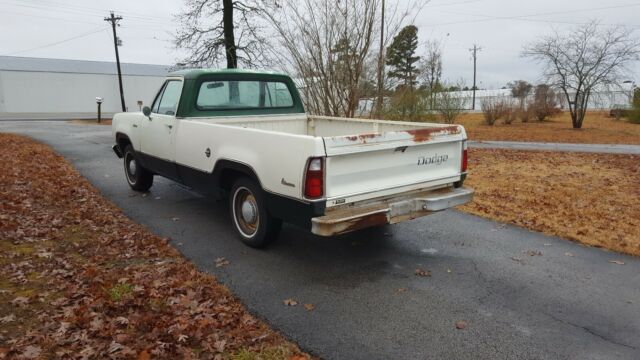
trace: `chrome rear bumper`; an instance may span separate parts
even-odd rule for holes
[[[322,236],[331,236],[345,233],[369,227],[385,224],[392,224],[428,215],[434,212],[440,211],[470,202],[473,197],[474,189],[463,187],[459,188],[447,187],[447,188],[413,194],[409,197],[405,196],[400,196],[358,206],[349,206],[329,211],[324,216],[312,218],[312,233]]]

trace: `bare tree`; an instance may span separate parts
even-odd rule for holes
[[[434,40],[426,42],[426,53],[423,57],[419,65],[420,71],[420,77],[424,82],[429,92],[430,102],[430,108],[435,108],[434,97],[435,94],[441,86],[440,82],[442,75],[442,50],[439,42]]]
[[[592,92],[598,87],[616,86],[627,71],[626,65],[639,59],[640,51],[640,42],[632,36],[632,32],[626,28],[620,27],[600,28],[599,23],[594,21],[579,27],[567,34],[556,33],[542,38],[526,46],[523,55],[535,59],[544,65],[544,75],[550,85],[561,90],[567,100],[571,115],[573,128],[581,128]]]
[[[303,95],[308,110],[313,113],[337,116],[354,116],[359,102],[361,85],[365,74],[365,65],[372,56],[371,47],[375,39],[374,31],[378,23],[376,15],[380,6],[380,0],[349,0],[332,3],[321,0],[284,0],[263,7],[262,14],[276,31],[279,43],[283,50],[281,60],[296,72],[300,79]]]
[[[258,5],[251,0],[247,1],[225,0],[185,0],[185,10],[176,16],[177,20],[180,25],[175,35],[174,42],[176,47],[188,51],[187,57],[181,61],[189,66],[218,66],[226,60],[227,68],[235,68],[239,65],[250,68],[262,66],[268,63],[269,42],[261,22]]]

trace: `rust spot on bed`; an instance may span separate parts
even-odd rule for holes
[[[460,126],[448,126],[446,127],[431,128],[410,130],[406,131],[409,134],[413,136],[413,140],[417,142],[423,142],[428,141],[432,139],[434,135],[452,135],[461,133]]]
[[[347,137],[348,140],[353,141],[358,141],[362,143],[367,143],[367,140],[376,138],[377,137],[381,136],[381,134],[379,133],[367,133],[363,134],[350,136]]]

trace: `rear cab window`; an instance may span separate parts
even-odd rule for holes
[[[294,105],[293,97],[286,83],[278,81],[226,80],[208,80],[202,82],[199,87],[196,102],[196,106],[198,110],[230,110],[259,109],[292,108]]]

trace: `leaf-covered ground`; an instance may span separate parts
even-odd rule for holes
[[[127,218],[114,205],[107,201],[61,157],[46,146],[24,137],[0,134],[0,230],[0,358],[101,358],[136,358],[293,359],[308,358],[298,348],[248,313],[241,303],[212,276],[200,272],[162,239]]]
[[[474,201],[461,209],[470,213],[576,241],[592,246],[601,247],[628,254],[640,255],[640,156],[507,150],[471,149],[469,162],[470,173],[466,184],[476,189]]]
[[[537,142],[580,143],[605,144],[640,144],[640,124],[632,124],[624,119],[618,120],[610,118],[606,112],[589,112],[586,117],[582,129],[577,130],[572,128],[569,113],[565,112],[560,115],[541,122],[534,120],[523,124],[519,119],[509,125],[504,124],[501,119],[495,126],[485,125],[482,113],[470,113],[462,114],[456,122],[465,126],[469,139],[474,140],[514,141]]]

